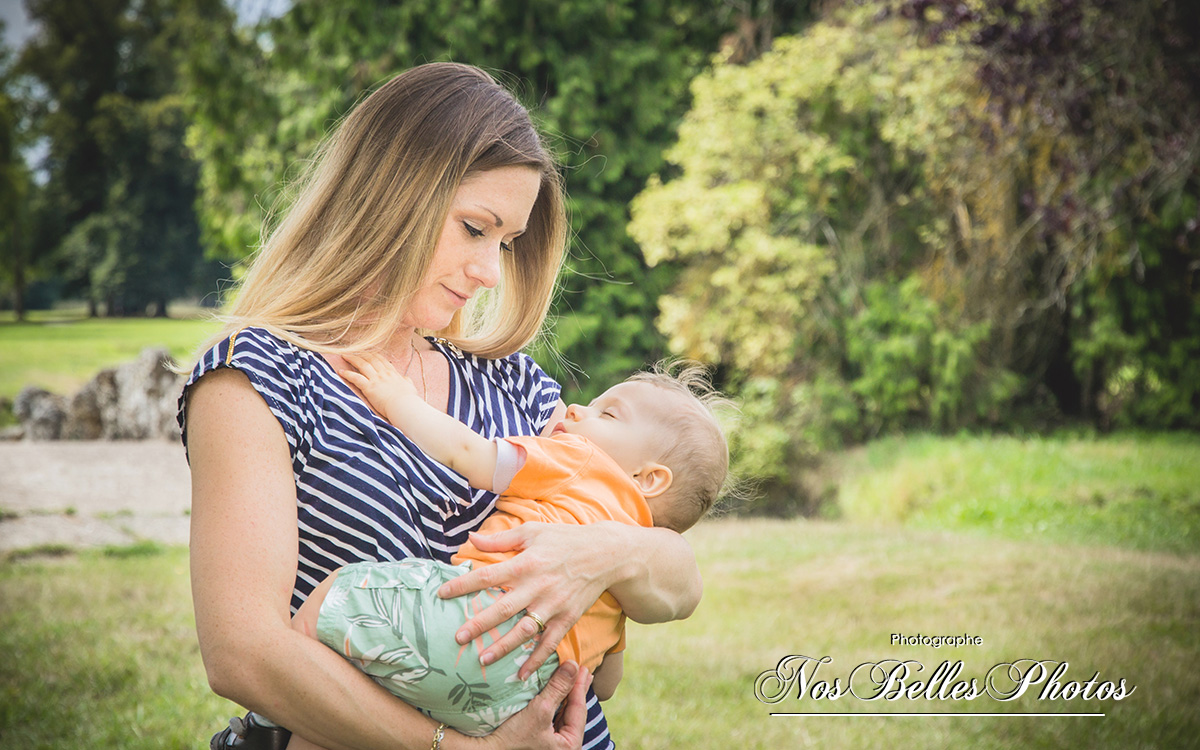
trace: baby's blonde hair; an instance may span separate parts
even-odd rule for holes
[[[672,436],[659,460],[671,469],[673,478],[671,486],[664,495],[669,502],[661,504],[668,510],[655,513],[654,524],[681,532],[691,527],[711,509],[721,493],[728,473],[729,459],[727,440],[717,416],[718,410],[732,407],[732,402],[712,387],[706,367],[698,363],[684,360],[663,360],[649,370],[636,373],[625,381],[647,383],[680,397],[686,408],[662,410],[661,428]]]

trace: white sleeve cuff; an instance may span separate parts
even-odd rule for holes
[[[497,494],[503,493],[509,486],[519,470],[524,465],[526,457],[524,450],[505,439],[499,438],[494,440],[497,446],[497,458],[491,490]]]

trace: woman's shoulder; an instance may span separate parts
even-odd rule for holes
[[[219,368],[230,367],[261,376],[292,381],[299,378],[302,370],[310,368],[314,352],[303,349],[266,328],[258,327],[245,327],[232,332],[214,344],[200,356],[189,378],[190,384],[206,373]]]
[[[440,338],[433,341],[455,358],[465,377],[471,384],[474,396],[487,411],[522,412],[530,422],[530,427],[536,434],[544,428],[560,398],[561,385],[528,354],[520,351],[504,357],[491,359],[463,351]]]
[[[561,388],[556,380],[545,371],[530,355],[522,350],[501,358],[488,359],[459,349],[452,344],[441,339],[434,340],[456,357],[463,360],[466,369],[476,372],[496,385],[506,391],[524,393],[552,389],[557,393]]]
[[[187,396],[193,385],[208,373],[223,370],[235,370],[246,376],[250,385],[264,400],[281,423],[294,449],[301,441],[302,435],[316,424],[315,413],[320,403],[329,404],[349,394],[319,353],[302,347],[267,328],[250,326],[233,331],[214,344],[201,355],[184,385],[179,398],[178,424],[184,430]],[[351,407],[345,407],[338,412],[343,414]]]
[[[300,358],[303,350],[280,335],[266,328],[250,326],[236,330],[214,348],[223,349],[226,357],[233,358],[257,356],[261,358],[268,358],[288,361]]]
[[[211,346],[197,361],[184,385],[184,392],[209,372],[229,368],[243,373],[270,404],[283,412],[293,412],[300,408],[310,387],[322,379],[324,373],[318,364],[319,354],[302,348],[266,328],[258,327],[245,327],[232,332]]]

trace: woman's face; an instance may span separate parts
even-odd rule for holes
[[[470,175],[460,186],[455,195],[440,234],[428,273],[412,299],[405,322],[419,328],[439,330],[447,326],[454,315],[481,289],[490,289],[500,281],[500,253],[511,252],[511,242],[524,231],[540,189],[541,177],[535,169],[524,167],[506,167]]]

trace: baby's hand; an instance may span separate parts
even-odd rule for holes
[[[374,410],[392,421],[390,414],[396,414],[399,410],[395,407],[400,401],[411,398],[423,400],[410,379],[398,372],[393,364],[384,356],[374,353],[366,353],[362,355],[343,355],[343,359],[356,369],[352,370],[339,370],[338,374],[361,392]]]

